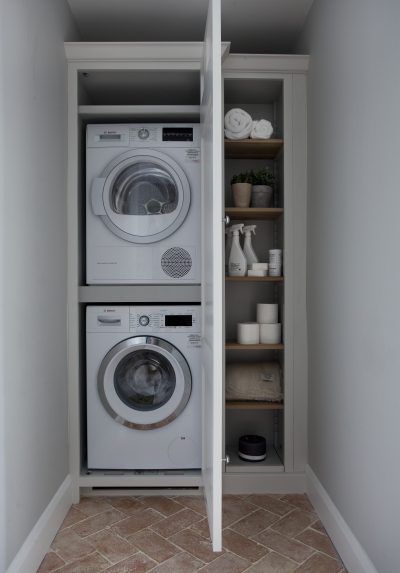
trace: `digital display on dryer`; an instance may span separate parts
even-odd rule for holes
[[[171,326],[171,327],[180,326],[192,326],[193,324],[193,319],[192,315],[166,315],[165,318],[165,325],[166,327]]]
[[[193,141],[193,128],[175,127],[165,127],[162,131],[162,141]]]

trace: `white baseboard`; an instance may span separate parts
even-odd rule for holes
[[[223,476],[223,494],[273,494],[304,493],[306,490],[306,477],[304,473],[277,473],[268,474],[258,473],[225,473]]]
[[[36,573],[38,568],[49,548],[52,541],[72,504],[72,481],[70,475],[68,475],[42,514],[8,568],[6,573]]]
[[[339,511],[311,468],[307,465],[306,469],[307,485],[307,492],[310,499],[334,544],[343,562],[350,573],[378,573],[375,567],[369,558],[366,552],[353,533],[343,518]]]

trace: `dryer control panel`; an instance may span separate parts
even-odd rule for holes
[[[150,147],[154,148],[173,147],[181,147],[188,148],[200,146],[200,131],[199,124],[114,124],[94,125],[87,125],[87,148],[109,148],[116,147],[127,148],[131,147],[136,148],[143,148]]]

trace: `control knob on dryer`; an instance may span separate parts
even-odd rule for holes
[[[145,128],[141,128],[138,132],[138,135],[139,139],[144,140],[148,139],[148,138],[150,134],[149,130]]]
[[[150,322],[150,320],[149,316],[145,315],[143,315],[139,317],[139,324],[142,326],[148,326]]]

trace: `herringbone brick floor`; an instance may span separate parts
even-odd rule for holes
[[[198,571],[204,573],[344,573],[345,569],[307,497],[297,495],[269,495],[223,496],[223,551],[219,554],[212,552],[203,499],[198,496],[85,497],[78,504],[72,507],[37,573],[146,573],[193,573]]]

